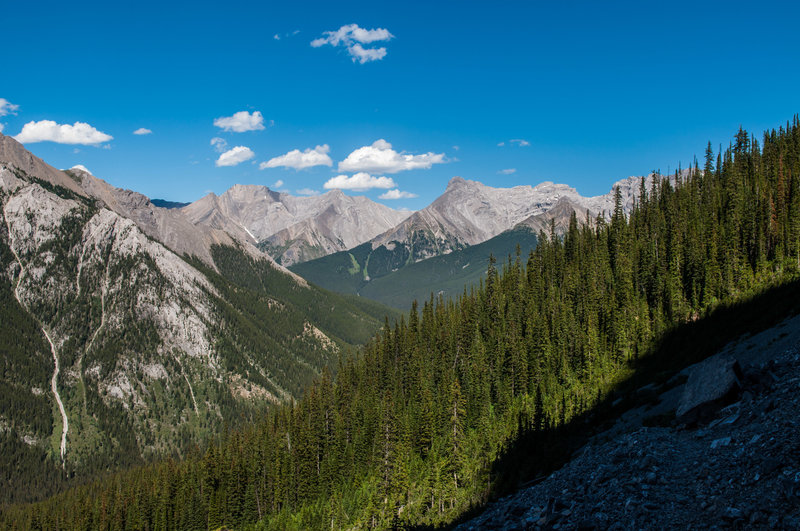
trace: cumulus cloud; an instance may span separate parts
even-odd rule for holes
[[[15,114],[19,107],[19,105],[13,104],[4,98],[0,98],[0,117],[5,116],[11,114]]]
[[[145,135],[152,134],[152,130],[142,127],[137,129],[132,133],[135,135]]]
[[[249,148],[244,146],[235,146],[235,147],[221,154],[215,164],[217,167],[230,166],[235,166],[254,157],[255,155],[253,151]]]
[[[392,149],[392,145],[383,139],[379,139],[369,146],[365,146],[357,149],[348,155],[346,159],[340,162],[338,166],[338,171],[353,172],[396,173],[404,170],[423,169],[429,169],[432,165],[447,162],[444,154],[436,154],[432,152],[418,155],[408,154],[404,152],[400,153]]]
[[[297,195],[308,196],[315,196],[320,194],[320,192],[319,191],[307,188],[303,188],[303,189],[296,190]]]
[[[393,190],[389,190],[379,196],[379,199],[389,200],[393,200],[411,198],[415,198],[419,195],[410,192],[404,191],[400,191],[398,188]]]
[[[388,41],[394,37],[386,28],[379,28],[367,30],[355,24],[341,26],[338,30],[324,32],[323,36],[312,41],[311,46],[316,48],[326,45],[330,45],[334,47],[344,46],[354,62],[358,61],[361,64],[382,59],[386,56],[386,47],[366,48],[362,45],[380,41]]]
[[[13,138],[22,143],[31,143],[45,141],[50,141],[62,144],[72,144],[95,145],[112,140],[112,136],[99,131],[87,123],[77,122],[73,125],[63,124],[58,124],[54,121],[48,120],[42,120],[37,122],[32,121],[25,124],[21,132]]]
[[[80,170],[85,172],[91,175],[93,175],[91,171],[87,170],[89,169],[83,165],[79,164],[75,165],[69,169],[76,170]]]
[[[227,148],[227,142],[223,138],[215,137],[210,140],[210,145],[212,145],[216,151],[220,153],[224,152]]]
[[[266,162],[262,162],[259,167],[262,169],[280,167],[287,167],[299,170],[311,167],[324,165],[329,167],[334,164],[328,154],[330,150],[329,145],[325,144],[316,146],[314,149],[308,148],[302,152],[298,149],[294,149],[283,155],[273,158]]]
[[[388,189],[396,186],[396,183],[391,178],[382,176],[378,177],[372,176],[365,172],[359,172],[349,177],[346,175],[339,175],[328,180],[323,186],[326,189],[337,189],[359,191],[364,191],[375,188],[382,189]]]
[[[260,130],[265,129],[263,117],[261,111],[254,111],[252,114],[246,111],[240,111],[229,117],[219,117],[214,120],[214,125],[226,131],[241,132]]]
[[[516,168],[507,168],[509,169],[504,169],[497,172],[500,174],[508,175],[512,174],[516,172]]]
[[[284,181],[282,180],[278,180],[273,184],[273,188],[279,188],[283,186],[284,185]]]

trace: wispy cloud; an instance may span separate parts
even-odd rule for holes
[[[279,33],[274,34],[273,37],[274,40],[280,40],[283,38],[288,38],[296,35],[301,31],[299,30],[294,30],[293,32],[281,34]]]
[[[296,190],[296,194],[304,196],[313,196],[320,195],[319,191],[307,188],[303,188],[303,189]]]
[[[263,117],[261,111],[254,111],[252,114],[246,111],[240,111],[229,117],[219,117],[214,120],[214,125],[226,131],[233,132],[241,132],[261,130],[265,129]]]
[[[216,151],[220,153],[224,152],[227,148],[227,141],[220,137],[215,137],[210,140],[210,145],[212,145]]]
[[[247,160],[252,159],[255,155],[253,151],[249,148],[244,146],[235,146],[235,147],[221,154],[215,163],[217,167],[235,166]]]
[[[311,46],[316,48],[326,45],[330,45],[334,47],[345,46],[354,63],[357,61],[361,64],[382,59],[387,55],[386,47],[374,48],[366,48],[362,45],[380,41],[387,41],[395,37],[387,29],[379,28],[367,30],[355,24],[341,26],[338,30],[324,32],[323,36],[312,41]]]
[[[76,122],[72,125],[66,124],[58,124],[54,121],[48,120],[27,122],[23,127],[22,131],[13,138],[22,143],[31,143],[47,141],[63,144],[95,145],[110,141],[113,137],[96,129],[87,123]]]
[[[4,98],[0,98],[0,117],[5,116],[11,114],[16,114],[17,110],[19,109],[19,105],[13,104]]]
[[[505,169],[498,171],[498,175],[499,174],[509,175],[514,173],[517,171],[516,168],[507,168],[509,169]]]
[[[433,165],[447,162],[444,154],[436,154],[432,152],[416,155],[408,154],[404,152],[400,153],[392,149],[392,145],[383,139],[379,139],[369,146],[365,146],[357,149],[348,155],[346,159],[338,164],[338,171],[353,172],[394,173],[407,170],[420,169],[429,169]]]
[[[395,190],[390,190],[380,195],[379,199],[389,200],[393,200],[411,198],[415,198],[419,195],[409,192],[405,191],[401,191],[398,189],[393,189]]]
[[[323,186],[326,189],[338,189],[358,191],[364,191],[375,188],[382,189],[388,189],[396,186],[396,183],[391,178],[383,176],[379,177],[372,176],[365,172],[360,172],[351,176],[343,175],[339,175],[328,180]]]
[[[278,180],[271,186],[274,188],[279,188],[283,186],[284,185],[284,181],[282,180]]]
[[[316,146],[314,149],[308,148],[301,152],[299,149],[294,149],[283,155],[273,158],[266,162],[262,162],[259,167],[263,170],[267,168],[284,167],[292,168],[298,170],[316,166],[332,166],[333,162],[329,156],[330,147],[326,144]]]
[[[519,146],[519,147],[523,147],[530,146],[530,142],[524,139],[512,139],[507,142],[510,144],[515,144]],[[502,147],[506,145],[506,141],[502,141],[498,143],[497,144],[498,147]]]
[[[135,135],[145,135],[152,134],[152,130],[142,127],[137,129],[132,133]]]

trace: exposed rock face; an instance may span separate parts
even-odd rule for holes
[[[214,266],[210,251],[211,246],[215,244],[226,245],[234,245],[235,239],[226,232],[206,226],[195,226],[177,210],[155,207],[147,197],[134,191],[117,188],[87,172],[73,169],[69,171],[80,183],[81,189],[89,196],[100,200],[106,207],[124,217],[133,220],[145,234],[163,243],[180,255],[196,256],[208,264]]]
[[[395,225],[407,217],[410,213],[396,211],[363,197],[350,197],[338,190],[314,197],[295,197],[288,194],[275,192],[264,186],[250,185],[235,185],[220,196],[210,194],[183,208],[182,212],[194,223],[224,230],[254,244],[262,244],[280,264],[287,265],[308,260],[357,246]]]
[[[520,222],[517,226],[526,226],[538,233],[541,231],[549,235],[551,228],[551,222],[557,234],[563,234],[568,230],[571,217],[574,213],[579,226],[587,221],[587,215],[591,224],[594,218],[590,210],[582,207],[565,196],[560,198],[552,208],[543,213],[534,215]]]
[[[617,421],[629,429],[615,429],[611,439],[602,433],[561,469],[539,483],[489,505],[484,513],[456,529],[665,529],[669,528],[800,529],[800,422],[796,414],[800,404],[800,317],[795,317],[770,330],[726,348],[726,353],[683,372],[700,375],[715,366],[725,371],[733,370],[732,359],[742,364],[742,390],[727,407],[716,406],[698,427],[688,427],[679,421],[671,427],[641,427],[630,419]],[[687,384],[662,392],[657,409],[674,411]]]
[[[393,253],[399,245],[403,254],[416,261],[446,253],[483,242],[522,223],[537,230],[542,229],[548,232],[551,218],[555,221],[558,229],[566,229],[572,211],[576,213],[579,223],[586,222],[587,212],[591,219],[602,213],[607,217],[613,212],[615,200],[614,188],[620,187],[623,210],[627,213],[631,211],[640,186],[641,178],[632,177],[616,182],[610,193],[600,196],[584,198],[573,188],[567,185],[544,182],[534,186],[519,186],[511,188],[493,188],[478,182],[455,177],[449,183],[445,192],[429,206],[413,214],[402,223],[372,240],[373,249],[384,246]],[[648,190],[655,177],[651,175],[644,179]]]
[[[713,356],[691,370],[680,404],[675,415],[686,424],[695,422],[709,412],[718,409],[719,404],[734,397],[740,389],[740,377],[741,371],[737,361],[730,356]]]
[[[6,165],[18,168],[30,175],[32,175],[56,185],[62,186],[79,195],[85,195],[76,182],[63,172],[47,164],[37,157],[28,151],[18,142],[13,138],[0,133],[0,161]]]

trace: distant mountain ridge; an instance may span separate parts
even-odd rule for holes
[[[274,191],[265,186],[255,185],[235,185],[219,196],[211,193],[180,210],[194,223],[224,230],[266,250],[281,264],[286,265],[308,260],[357,246],[396,225],[408,216],[408,212],[397,211],[363,197],[346,196],[341,190],[334,190],[320,196],[298,197]]]
[[[552,227],[558,235],[565,233],[574,214],[578,224],[594,221],[599,214],[610,217],[615,205],[615,190],[619,187],[622,210],[630,213],[642,183],[642,178],[632,177],[617,182],[610,193],[585,199],[573,188],[566,185],[545,182],[533,187],[493,188],[476,181],[470,181],[456,177],[451,180],[445,192],[428,207],[414,213],[395,227],[362,245],[313,260],[292,265],[291,270],[313,283],[330,290],[367,297],[394,307],[405,309],[415,300],[426,300],[431,293],[452,297],[477,284],[486,272],[490,253],[500,261],[515,253],[518,243],[524,256],[536,246],[539,232],[549,235]],[[652,175],[645,178],[644,185],[649,188],[654,180]]]

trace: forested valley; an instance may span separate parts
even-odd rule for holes
[[[396,528],[447,525],[509,486],[509,466],[500,466],[521,439],[529,442],[525,460],[513,466],[536,474],[560,455],[562,429],[606,400],[640,363],[657,351],[664,338],[768,290],[797,280],[800,269],[800,124],[798,118],[757,138],[740,129],[729,147],[715,154],[709,143],[703,161],[641,189],[633,213],[625,217],[620,204],[608,218],[572,219],[565,235],[539,233],[539,246],[527,256],[518,255],[492,262],[482,285],[452,300],[430,297],[395,324],[389,324],[359,353],[341,356],[335,375],[328,371],[297,402],[273,409],[250,428],[229,432],[181,461],[169,460],[110,475],[40,503],[6,508],[0,517],[0,525],[7,528],[196,529],[224,527],[278,529]]]

